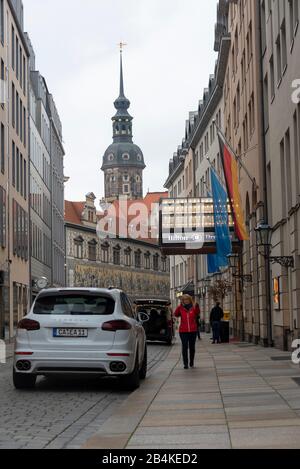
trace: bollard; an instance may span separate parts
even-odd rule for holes
[[[0,340],[0,364],[6,364],[6,345],[4,341],[2,340]]]

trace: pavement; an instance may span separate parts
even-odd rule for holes
[[[300,448],[300,367],[292,363],[291,354],[274,349],[268,349],[246,343],[236,343],[217,345],[211,345],[210,335],[206,335],[197,345],[196,368],[184,371],[181,360],[181,347],[178,339],[165,359],[136,392],[130,395],[82,447],[86,449],[253,449],[279,449]]]

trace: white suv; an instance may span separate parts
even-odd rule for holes
[[[145,379],[147,371],[147,349],[143,321],[147,321],[148,317],[142,314],[136,316],[125,293],[119,290],[95,289],[53,289],[42,291],[35,301],[29,314],[19,322],[16,340],[13,376],[14,385],[17,389],[34,388],[38,375],[69,374],[94,374],[105,376],[118,376],[123,380],[127,389],[133,390],[139,387],[140,379]]]

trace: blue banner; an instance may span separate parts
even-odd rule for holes
[[[211,170],[211,176],[212,194],[214,205],[214,216],[217,250],[217,254],[208,256],[208,273],[218,273],[221,267],[228,267],[228,261],[227,256],[232,253],[232,248],[229,228],[228,215],[227,193],[220,182],[219,179],[214,170]]]

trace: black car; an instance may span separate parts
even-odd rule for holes
[[[147,341],[155,341],[164,342],[171,346],[175,336],[174,327],[174,318],[170,301],[166,300],[152,299],[140,299],[135,301],[136,313],[146,313],[150,320],[144,323],[143,324],[146,334]]]

